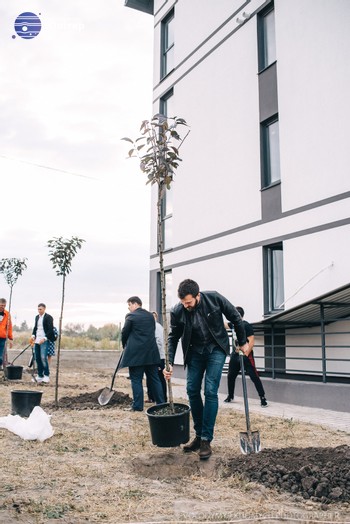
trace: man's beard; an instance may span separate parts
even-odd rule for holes
[[[188,309],[186,310],[190,312],[192,311],[198,306],[199,302],[199,301],[196,297],[195,301],[195,305],[193,306],[189,306],[185,309]]]

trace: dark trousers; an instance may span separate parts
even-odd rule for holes
[[[261,380],[259,376],[256,368],[253,353],[252,351],[247,358],[247,356],[243,356],[244,364],[244,368],[246,373],[247,373],[254,384],[257,391],[260,397],[265,397],[265,392]],[[241,369],[239,353],[233,352],[230,357],[228,375],[227,374],[228,395],[230,398],[234,398],[235,382],[238,375]]]
[[[158,375],[162,385],[165,402],[167,402],[167,386],[163,371],[165,367],[165,359],[161,359],[160,363],[158,366]],[[146,382],[148,399],[154,401],[155,398],[152,392],[152,388],[150,384],[150,380],[146,374]]]
[[[142,411],[144,406],[144,397],[143,386],[142,382],[144,373],[150,382],[151,387],[154,395],[154,399],[157,404],[164,403],[164,396],[162,386],[158,374],[158,365],[145,365],[143,366],[137,366],[129,367],[129,373],[131,381],[132,390],[133,394],[133,409],[138,411]]]

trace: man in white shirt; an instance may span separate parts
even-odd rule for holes
[[[32,335],[35,345],[34,344],[35,357],[37,365],[38,373],[36,380],[39,383],[49,383],[50,379],[50,373],[48,359],[48,341],[54,342],[55,338],[53,328],[53,317],[45,312],[46,310],[46,305],[41,302],[38,306],[38,314],[35,319],[35,324]]]

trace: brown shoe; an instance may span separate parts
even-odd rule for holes
[[[201,460],[205,460],[209,458],[211,455],[212,454],[212,450],[210,445],[210,441],[206,440],[201,440],[199,455],[199,457]]]
[[[201,445],[201,438],[197,436],[190,442],[192,443],[189,444],[182,447],[184,448],[182,448],[184,452],[192,452],[197,451],[200,449]]]

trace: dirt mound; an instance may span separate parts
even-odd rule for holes
[[[98,398],[103,389],[98,390],[98,391],[90,393],[88,392],[80,394],[76,396],[66,396],[59,399],[59,406],[60,408],[76,410],[99,409],[123,408],[131,406],[132,401],[131,397],[127,394],[121,392],[115,391],[108,404],[101,406],[98,401]],[[43,408],[55,409],[55,402],[42,404]]]
[[[230,459],[227,466],[229,471],[224,475],[236,476],[238,473],[243,479],[263,484],[267,487],[300,495],[305,499],[310,499],[315,502],[326,504],[337,502],[350,502],[350,446],[343,445],[333,448],[318,448],[314,447],[304,448],[264,449],[259,453]]]

